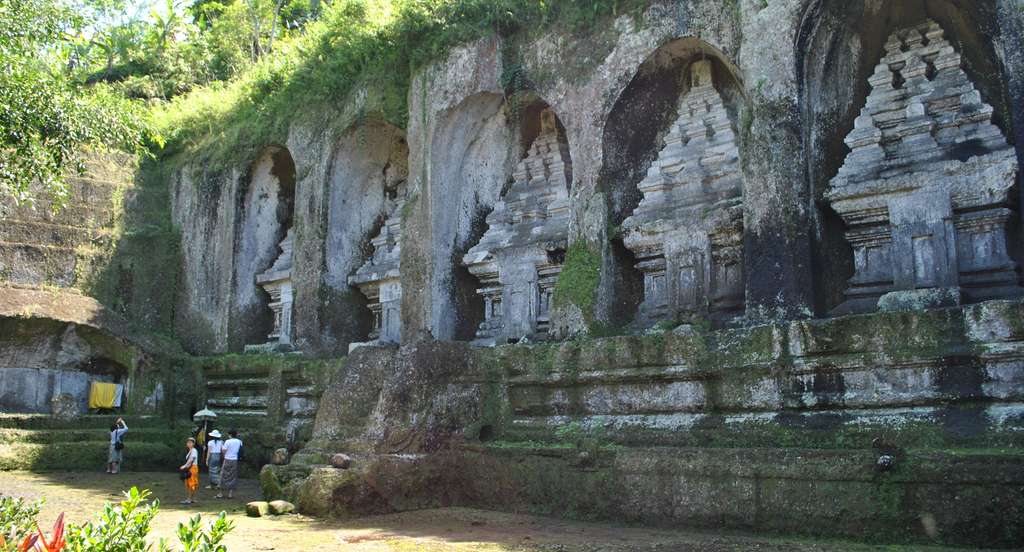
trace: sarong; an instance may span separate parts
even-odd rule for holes
[[[109,446],[108,459],[108,463],[121,463],[123,460],[123,451],[116,449],[114,444],[112,442]]]
[[[223,461],[220,476],[220,488],[223,490],[232,490],[236,489],[239,470],[238,460],[226,460]]]
[[[193,465],[189,468],[189,477],[184,482],[186,487],[189,492],[194,492],[198,489],[199,485],[199,469],[197,465]]]
[[[222,461],[220,453],[211,453],[209,457],[209,462],[208,466],[211,485],[216,486],[220,484],[220,479]]]

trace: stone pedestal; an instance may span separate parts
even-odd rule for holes
[[[644,197],[636,210],[623,224],[624,243],[637,257],[636,268],[644,274],[644,298],[637,321],[645,326],[661,321],[688,321],[698,318],[729,318],[743,313],[744,306],[742,180],[735,136],[720,94],[715,88],[710,61],[697,61],[690,68],[692,87],[680,100],[679,117],[670,127],[662,150],[639,185]]]
[[[477,291],[485,301],[484,319],[476,333],[478,344],[492,344],[518,340],[524,337],[545,338],[550,324],[549,315],[554,285],[561,270],[567,245],[571,164],[567,145],[559,133],[554,113],[549,109],[541,113],[541,132],[530,147],[527,156],[514,168],[512,186],[499,201],[487,218],[488,229],[480,241],[463,256],[462,263],[482,284]]]
[[[372,313],[373,320],[368,342],[349,345],[351,349],[363,345],[385,343],[399,343],[401,336],[401,306],[402,288],[400,280],[401,234],[402,213],[406,198],[406,191],[403,184],[396,193],[396,198],[389,203],[385,221],[379,233],[371,241],[373,252],[372,257],[348,279],[350,285],[356,286],[368,298],[368,306]]]
[[[982,98],[961,67],[961,59],[935,21],[894,33],[885,45],[886,53],[869,80],[872,90],[845,143],[852,149],[825,195],[847,225],[846,236],[854,250],[855,272],[845,293],[847,300],[832,313],[839,314],[876,310],[880,298],[895,292],[919,290],[946,290],[939,295],[976,301],[1020,295],[1018,268],[1008,253],[1007,233],[1011,219],[1016,216],[1009,193],[1019,171],[1014,151],[992,121],[993,110]]]

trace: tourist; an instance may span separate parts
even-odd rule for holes
[[[238,437],[238,431],[232,428],[229,432],[230,438],[224,442],[223,449],[223,461],[220,476],[220,488],[222,492],[217,494],[215,498],[224,498],[223,491],[227,491],[227,498],[232,498],[236,487],[239,473],[239,456],[243,443]]]
[[[110,439],[107,468],[106,473],[111,474],[116,474],[120,472],[121,465],[123,461],[123,448],[124,450],[123,436],[128,430],[127,426],[123,419],[119,417],[112,426],[110,432]]]
[[[206,452],[205,462],[209,470],[210,483],[206,488],[208,489],[219,488],[222,459],[222,452],[224,443],[221,433],[217,430],[213,430],[209,435]]]
[[[187,492],[187,499],[181,501],[181,504],[189,505],[194,503],[194,497],[199,485],[199,477],[198,452],[195,447],[195,438],[189,437],[186,441],[186,450],[185,463],[179,467],[179,472],[183,472],[182,476]]]

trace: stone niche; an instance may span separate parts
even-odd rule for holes
[[[1007,234],[1016,216],[1010,196],[1019,169],[1014,151],[992,120],[993,108],[985,102],[962,68],[961,56],[944,36],[943,29],[933,21],[892,33],[885,46],[885,53],[870,79],[871,93],[845,142],[851,150],[825,195],[846,226],[845,237],[854,250],[855,272],[845,291],[845,301],[833,311],[833,315],[893,308],[939,306],[1012,296],[1020,294],[1018,266],[1011,256]]]
[[[256,276],[256,283],[264,289],[270,296],[270,301],[268,305],[273,314],[273,328],[268,337],[268,344],[280,348],[290,348],[292,343],[292,328],[293,294],[292,278],[294,233],[292,229],[288,229],[285,237],[279,245],[281,253],[268,270]]]
[[[400,277],[402,218],[407,196],[405,181],[401,181],[396,190],[390,192],[385,209],[386,218],[378,234],[369,241],[374,252],[369,260],[347,279],[349,284],[358,288],[367,298],[369,308],[372,314],[372,322],[368,343],[350,344],[350,350],[355,346],[371,344],[398,343],[401,338],[401,307],[402,289]]]
[[[711,62],[701,59],[690,66],[691,87],[680,99],[677,117],[664,139],[664,146],[638,186],[644,196],[636,209],[622,224],[625,245],[635,256],[637,269],[643,274],[644,288],[637,322],[644,327],[665,320],[686,322],[701,319],[727,319],[742,314],[744,309],[742,181],[736,137],[721,96],[715,85]]]
[[[289,152],[285,148],[273,147],[267,149],[254,163],[242,213],[243,220],[237,236],[235,253],[236,309],[232,322],[233,330],[237,337],[244,339],[246,351],[290,350],[293,343],[292,323],[293,299],[292,275],[294,234],[293,223],[295,181],[295,166]]]
[[[540,132],[528,149],[526,157],[515,166],[510,187],[486,218],[488,228],[479,242],[462,257],[462,264],[481,282],[477,292],[484,299],[484,319],[476,331],[476,342],[480,344],[499,344],[527,337],[545,338],[550,324],[549,316],[554,285],[562,269],[567,243],[569,216],[569,192],[571,181],[571,163],[567,143],[559,128],[555,114],[549,107],[540,112]]]

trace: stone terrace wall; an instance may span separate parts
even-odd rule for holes
[[[318,412],[312,440],[290,465],[266,467],[263,476],[265,494],[290,496],[307,513],[344,516],[455,504],[642,522],[736,527],[852,536],[869,539],[1019,546],[1021,433],[1024,428],[1024,302],[992,302],[977,306],[916,313],[872,314],[829,321],[774,324],[734,330],[602,339],[554,345],[474,349],[462,344],[428,343],[393,349],[360,349],[331,378]],[[339,470],[325,465],[330,454],[341,451],[354,455],[353,469]]]
[[[15,206],[6,199],[0,203],[0,284],[36,287],[45,285],[66,288],[83,287],[82,277],[90,272],[98,261],[102,261],[114,244],[113,228],[116,214],[120,213],[120,201],[134,182],[136,165],[134,159],[127,155],[90,153],[85,156],[85,174],[68,177],[67,181],[69,192],[65,208],[55,211],[51,199],[42,192],[34,205]]]

